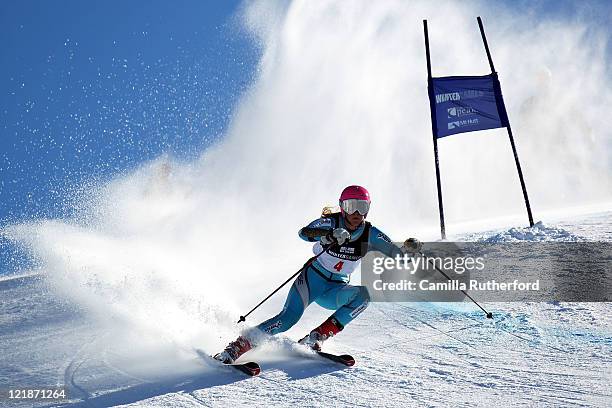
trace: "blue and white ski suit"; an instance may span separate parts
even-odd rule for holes
[[[282,311],[277,315],[259,324],[256,328],[261,331],[272,335],[286,331],[298,322],[307,306],[313,302],[327,309],[336,310],[332,316],[343,328],[367,307],[369,302],[369,295],[366,287],[349,285],[350,274],[359,266],[360,260],[369,250],[377,250],[390,257],[402,254],[400,249],[392,243],[388,236],[368,222],[364,222],[358,229],[352,232],[350,240],[334,251],[330,250],[320,256],[307,268],[300,273],[292,285]],[[324,249],[319,242],[321,236],[313,237],[304,233],[309,229],[323,229],[332,230],[339,227],[346,229],[344,217],[338,213],[319,218],[300,230],[299,235],[302,239],[311,242],[316,242],[312,250],[316,255]]]

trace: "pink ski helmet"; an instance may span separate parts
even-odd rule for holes
[[[365,187],[354,185],[352,185],[345,188],[342,192],[340,196],[339,202],[342,214],[344,215],[348,214],[352,214],[356,211],[365,216],[369,210],[369,206],[371,202],[369,193]]]

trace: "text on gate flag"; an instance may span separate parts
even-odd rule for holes
[[[436,137],[439,138],[454,134],[489,129],[505,127],[509,124],[498,79],[496,73],[482,76],[456,76],[432,78],[429,87],[429,96],[432,101],[431,106],[436,108],[432,114],[432,119],[436,125]]]

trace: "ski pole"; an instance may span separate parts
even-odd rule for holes
[[[492,319],[493,317],[492,313],[487,311],[476,301],[465,291],[460,289],[461,292],[466,296],[477,306],[485,313],[486,317]],[[419,254],[427,259],[429,264],[431,265],[440,273],[449,280],[452,280],[447,274],[436,266],[435,263],[431,263],[431,260],[421,251],[420,250]]]
[[[307,260],[305,264],[295,273],[291,276],[271,293],[254,307],[250,311],[244,315],[240,316],[240,318],[237,323],[244,322],[246,318],[254,311],[258,308],[266,301],[300,273],[309,267],[317,258],[323,254],[328,252],[331,248],[335,246],[335,244],[332,244],[323,251]]]

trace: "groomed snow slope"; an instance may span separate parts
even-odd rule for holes
[[[69,406],[97,407],[113,405],[146,406],[241,406],[245,405],[304,406],[516,406],[612,406],[612,321],[610,304],[582,303],[490,303],[485,306],[494,312],[494,321],[487,320],[469,304],[373,304],[337,337],[325,344],[329,350],[349,353],[356,357],[357,365],[347,369],[295,348],[291,341],[320,322],[328,312],[311,305],[302,321],[288,333],[247,356],[261,363],[263,371],[259,377],[248,378],[233,370],[198,358],[189,346],[177,344],[171,339],[139,339],[139,332],[131,333],[131,341],[115,345],[99,326],[90,324],[87,316],[49,291],[42,275],[0,281],[0,334],[0,385],[67,385],[71,398]],[[562,237],[571,239],[610,240],[610,212],[557,223],[554,228],[540,225],[534,236]],[[525,230],[515,229],[469,235],[464,238],[512,239],[527,236]],[[31,404],[0,401],[1,406],[27,406]]]

